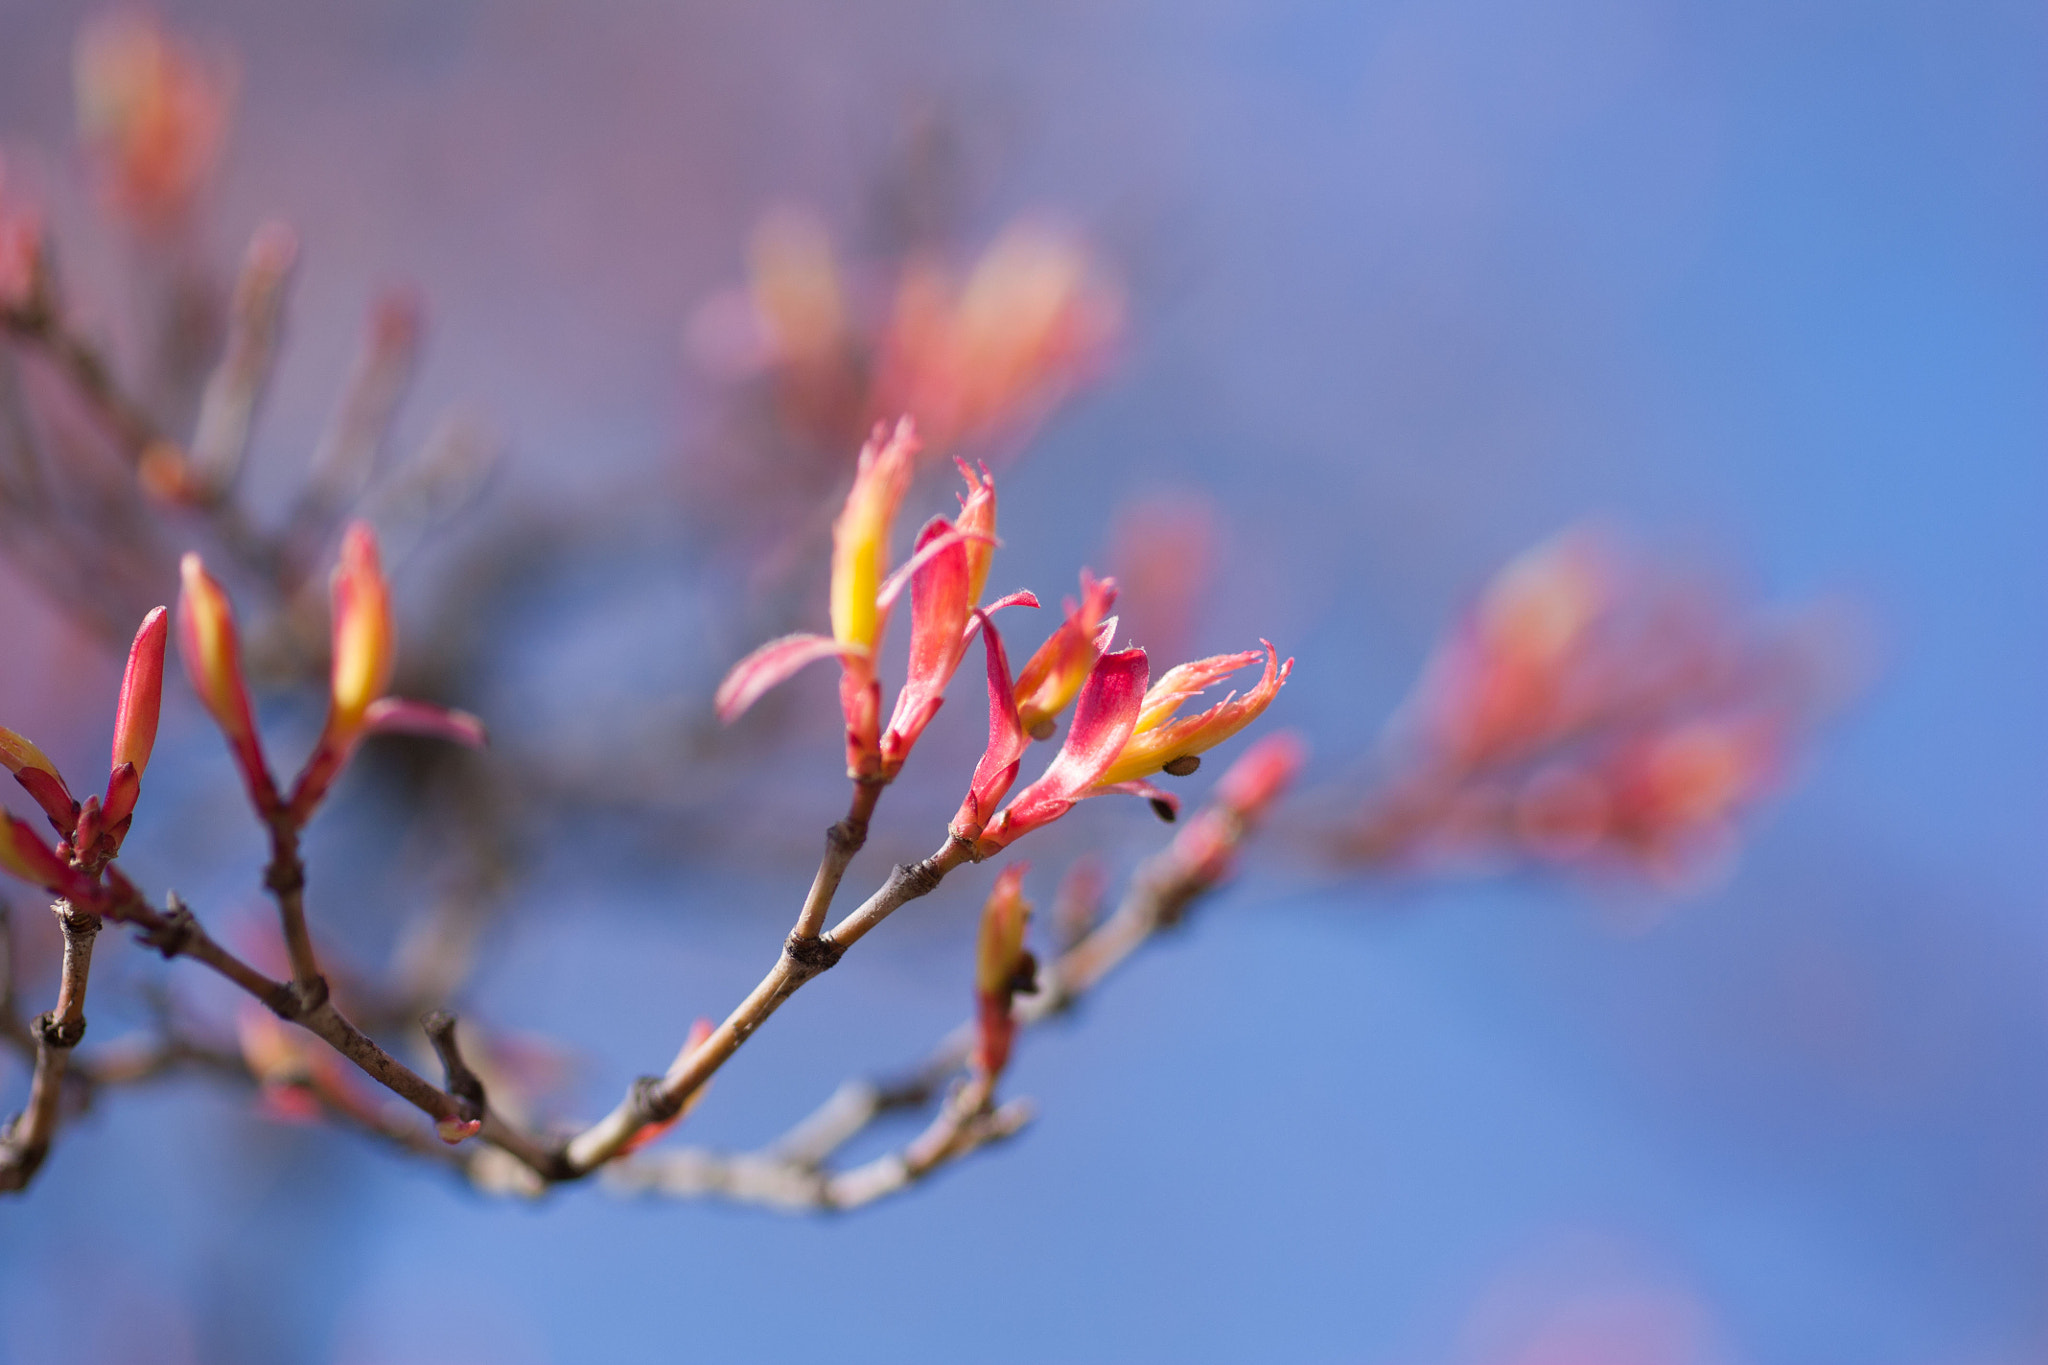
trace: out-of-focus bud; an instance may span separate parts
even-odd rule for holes
[[[9,202],[5,180],[5,165],[0,162],[0,314],[30,309],[42,290],[42,235],[40,221],[33,212]]]
[[[766,216],[749,240],[747,284],[717,294],[695,310],[684,335],[687,349],[708,374],[730,383],[765,375],[771,382],[777,417],[813,453],[833,452],[859,426],[866,411],[867,339],[856,335],[843,274],[826,230],[813,214],[798,208],[782,208]]]
[[[99,167],[110,202],[138,228],[157,231],[182,218],[215,166],[225,135],[233,84],[232,67],[169,35],[151,17],[132,13],[109,16],[84,28],[75,53],[74,72],[81,135]]]
[[[1630,744],[1608,771],[1614,835],[1652,864],[1680,864],[1694,845],[1712,848],[1729,840],[1736,815],[1769,791],[1780,767],[1783,741],[1779,728],[1766,718],[1750,716],[1708,716],[1682,721]]]
[[[168,629],[168,612],[160,606],[147,614],[132,643],[120,690],[112,746],[110,771],[130,763],[138,780],[146,771],[158,730]]]
[[[1422,717],[1435,743],[1462,764],[1482,762],[1545,739],[1566,717],[1572,683],[1585,664],[1589,643],[1600,621],[1614,608],[1619,588],[1612,547],[1595,531],[1577,528],[1529,550],[1506,567],[1488,585],[1463,627],[1439,651],[1422,685]]]
[[[1121,589],[1122,618],[1132,634],[1147,641],[1151,652],[1170,657],[1181,652],[1193,632],[1200,604],[1210,586],[1217,555],[1220,515],[1212,499],[1186,492],[1154,494],[1127,504],[1116,516],[1112,533],[1113,563]]]
[[[913,263],[904,273],[884,348],[878,397],[883,411],[908,411],[927,425],[936,448],[948,450],[1030,426],[1099,366],[1121,328],[1123,300],[1078,241],[1039,223],[1019,223],[1001,234],[957,287],[943,270],[928,262]]]
[[[1305,745],[1298,735],[1285,731],[1265,736],[1248,748],[1217,783],[1212,800],[1178,831],[1165,857],[1180,878],[1195,884],[1213,886],[1233,875],[1238,850],[1249,834],[1261,823],[1298,774],[1305,757]]]
[[[1282,730],[1264,736],[1250,745],[1217,782],[1212,799],[1248,823],[1262,820],[1296,780],[1307,758],[1307,745],[1298,732]]]
[[[91,882],[49,848],[26,823],[10,815],[0,815],[0,867],[17,877],[52,893],[84,903],[90,902],[95,892]]]
[[[1032,907],[1022,896],[1021,883],[1027,865],[1019,863],[1006,868],[998,878],[984,907],[978,935],[975,980],[977,1004],[977,1042],[975,1065],[980,1072],[991,1079],[1000,1075],[1007,1063],[1014,1038],[1015,1025],[1011,1007],[1014,994],[1036,988],[1036,962],[1023,945]]]
[[[1026,929],[1033,907],[1021,895],[1021,881],[1028,868],[1028,863],[1015,863],[1006,868],[998,877],[984,908],[980,924],[976,961],[976,989],[985,994],[1001,993],[1010,990],[1025,956],[1023,946]]]
[[[1438,648],[1406,711],[1409,747],[1341,844],[1346,857],[1376,863],[1430,856],[1495,858],[1504,853],[1647,874],[1653,882],[1683,883],[1723,866],[1736,846],[1736,818],[1770,789],[1788,757],[1834,698],[1842,655],[1827,616],[1766,617],[1743,610],[1708,585],[1603,532],[1579,527],[1534,548],[1499,573],[1450,638]]]
[[[448,1145],[457,1145],[479,1133],[483,1125],[482,1118],[463,1119],[454,1117],[437,1120],[435,1125],[437,1136]]]
[[[1215,885],[1232,875],[1241,828],[1218,807],[1206,807],[1198,812],[1175,836],[1170,851],[1171,860],[1186,876],[1202,884]]]
[[[79,807],[52,761],[32,742],[13,731],[0,727],[0,761],[45,812],[59,836],[68,839],[73,831]]]
[[[848,318],[841,274],[829,236],[816,218],[801,210],[783,209],[766,217],[754,232],[749,247],[749,295],[777,360],[797,374],[799,383],[823,367],[834,365],[847,346]]]
[[[210,500],[224,496],[238,475],[247,452],[252,420],[274,366],[286,288],[298,253],[298,237],[286,223],[271,220],[260,225],[247,245],[231,298],[226,350],[206,385],[194,427],[189,459],[179,458],[173,488],[164,491]]]
[[[367,524],[355,521],[345,531],[332,581],[333,623],[331,706],[327,729],[336,737],[351,738],[360,730],[369,706],[386,693],[394,665],[394,635],[389,590],[381,569],[375,535]]]
[[[1175,667],[1146,693],[1134,733],[1099,781],[1105,788],[1131,782],[1170,768],[1186,770],[1184,762],[1231,738],[1263,713],[1288,678],[1294,660],[1281,664],[1272,645],[1264,641],[1267,666],[1259,682],[1243,696],[1234,694],[1196,716],[1170,719],[1180,704],[1224,675],[1259,658],[1256,652],[1215,657]]]
[[[198,554],[187,553],[181,562],[181,589],[177,613],[178,643],[190,684],[227,739],[258,810],[267,815],[276,803],[275,787],[261,751],[240,660],[238,633],[231,604],[223,588],[207,573]]]
[[[260,1108],[269,1117],[291,1123],[314,1123],[321,1117],[322,1107],[313,1089],[317,1054],[304,1038],[270,1012],[254,1005],[245,1005],[236,1013],[236,1036],[244,1064],[258,1085]]]
[[[622,1153],[636,1152],[657,1140],[675,1127],[701,1102],[709,1088],[708,1081],[692,1091],[674,1115],[664,1120],[643,1125],[621,1148]],[[701,1017],[695,1020],[668,1072],[670,1076],[679,1075],[687,1066],[691,1057],[711,1036],[715,1030],[713,1022],[708,1018]]]
[[[1052,913],[1054,937],[1063,952],[1084,938],[1095,925],[1102,911],[1107,884],[1104,869],[1099,859],[1089,856],[1075,860],[1063,877],[1054,900]]]
[[[466,713],[384,695],[394,667],[395,637],[388,584],[382,572],[375,535],[367,523],[357,521],[346,528],[332,582],[332,661],[330,710],[321,738],[293,785],[288,809],[301,823],[311,815],[362,738],[372,732],[408,733],[447,739],[480,748],[486,740],[482,723]]]
[[[1062,747],[1041,778],[1023,790],[989,824],[976,843],[976,857],[986,858],[1029,831],[1053,822],[1096,789],[1133,734],[1148,681],[1148,662],[1142,648],[1101,655],[1081,689],[1074,718]]]
[[[1056,718],[1075,697],[1114,637],[1116,620],[1106,616],[1117,596],[1115,579],[1097,579],[1085,569],[1081,572],[1081,601],[1065,600],[1066,620],[1031,657],[1016,678],[1019,718],[1024,731],[1034,739],[1049,738]]]

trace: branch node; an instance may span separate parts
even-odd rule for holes
[[[196,918],[174,891],[166,894],[166,912],[157,924],[140,930],[135,937],[144,946],[158,951],[165,960],[173,959],[189,949],[199,931]]]
[[[850,819],[842,819],[829,826],[826,832],[827,856],[843,862],[851,859],[864,844],[867,832],[866,822],[862,821],[857,825]]]
[[[37,1035],[43,1045],[55,1049],[68,1050],[76,1046],[85,1034],[86,1022],[82,1014],[68,1023],[61,1021],[55,1010],[38,1016],[34,1024]]]
[[[650,1125],[666,1123],[679,1113],[684,1102],[684,1097],[669,1098],[663,1094],[664,1077],[644,1075],[633,1080],[630,1088],[628,1102],[635,1124],[635,1131]]]
[[[258,995],[259,1001],[280,1018],[290,1022],[299,1022],[308,1011],[303,1004],[300,992],[292,982],[280,982]]]
[[[56,906],[57,916],[61,930],[67,939],[89,939],[97,935],[103,926],[102,918],[88,910],[80,908],[68,901],[59,901]]]
[[[289,984],[286,988],[292,996],[297,1013],[291,1018],[303,1018],[309,1016],[326,1004],[331,996],[325,975],[316,974],[304,980]]]
[[[799,936],[793,932],[785,941],[784,954],[807,978],[821,973],[835,966],[843,955],[844,948],[828,937],[814,936]]]
[[[892,890],[897,892],[902,900],[919,898],[935,890],[945,875],[943,870],[937,867],[931,859],[925,859],[913,864],[898,864],[891,874]]]
[[[266,868],[264,882],[266,888],[276,895],[290,895],[302,892],[306,883],[305,869],[302,861],[297,858],[295,846],[281,845],[277,854]]]

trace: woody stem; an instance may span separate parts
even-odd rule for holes
[[[825,853],[790,937],[799,941],[816,939],[822,928],[838,888],[848,867],[865,843],[872,814],[885,784],[875,779],[856,778],[847,816],[827,829]]]
[[[85,1031],[84,1004],[94,941],[102,925],[99,917],[59,899],[53,906],[64,939],[57,1006],[34,1022],[38,1048],[30,1095],[25,1110],[0,1133],[0,1192],[24,1189],[43,1163],[60,1120],[60,1103],[72,1053]]]
[[[276,809],[268,819],[273,855],[265,874],[265,885],[278,905],[294,986],[304,1010],[311,1011],[326,998],[327,988],[321,974],[304,911],[305,868],[298,848],[298,828],[287,808]]]

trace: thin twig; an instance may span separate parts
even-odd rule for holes
[[[977,1035],[971,1018],[952,1029],[924,1059],[891,1082],[848,1081],[776,1142],[758,1153],[725,1154],[691,1148],[640,1154],[615,1168],[611,1181],[621,1189],[673,1198],[715,1197],[790,1211],[818,1212],[851,1208],[909,1189],[935,1168],[1018,1131],[1030,1115],[1018,1102],[992,1109],[979,1077],[956,1089],[925,1131],[904,1148],[844,1172],[829,1172],[824,1165],[847,1143],[888,1114],[922,1108],[944,1092],[947,1082],[967,1068]],[[1184,826],[1184,834],[1139,867],[1117,909],[1043,971],[1041,990],[1015,1005],[1018,1026],[1038,1025],[1072,1009],[1161,929],[1180,922],[1194,903],[1228,879],[1233,854],[1254,829],[1256,820],[1218,803]]]
[[[791,936],[799,940],[815,939],[820,932],[846,870],[865,842],[871,817],[884,785],[880,781],[856,779],[847,817],[828,828],[826,836],[826,848],[814,881]]]
[[[226,349],[204,389],[188,460],[202,496],[216,503],[227,495],[246,460],[254,414],[267,388],[276,360],[284,298],[296,252],[296,241],[287,227],[272,223],[260,227],[248,246],[231,300]]]
[[[298,844],[298,827],[288,810],[280,807],[268,815],[273,856],[265,874],[265,884],[278,906],[295,989],[299,992],[302,1009],[314,1009],[329,993],[321,973],[304,912],[305,871]]]
[[[145,453],[163,437],[155,422],[120,390],[99,351],[63,325],[53,301],[41,306],[0,311],[0,323],[18,341],[42,353],[67,378],[116,437],[130,463],[139,465]]]
[[[59,899],[52,907],[64,936],[57,1007],[36,1020],[37,1057],[27,1106],[0,1134],[0,1191],[20,1191],[31,1181],[45,1159],[59,1123],[61,1101],[72,1052],[85,1033],[84,1001],[89,980],[93,943],[102,925],[99,917]]]
[[[647,1125],[664,1121],[673,1115],[789,997],[808,981],[837,963],[844,951],[902,905],[935,890],[946,874],[971,857],[971,845],[951,836],[938,852],[919,863],[898,865],[882,888],[820,939],[801,941],[792,936],[768,974],[702,1045],[693,1051],[683,1066],[660,1078],[642,1077],[613,1111],[567,1143],[563,1155],[570,1178],[586,1175],[617,1155],[634,1135]]]

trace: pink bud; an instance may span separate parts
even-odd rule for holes
[[[94,887],[83,875],[57,856],[25,823],[10,815],[0,814],[0,867],[23,880],[75,901],[88,902],[93,898]]]
[[[0,766],[5,766],[44,811],[58,834],[69,838],[76,820],[79,807],[52,761],[33,743],[15,732],[0,726]]]
[[[137,779],[146,771],[158,729],[168,628],[167,609],[158,606],[146,616],[132,644],[120,690],[114,730],[110,770],[132,763]]]
[[[1214,793],[1214,800],[1248,821],[1259,820],[1293,783],[1306,759],[1308,746],[1296,731],[1282,730],[1264,736],[1247,748],[1218,781]]]

